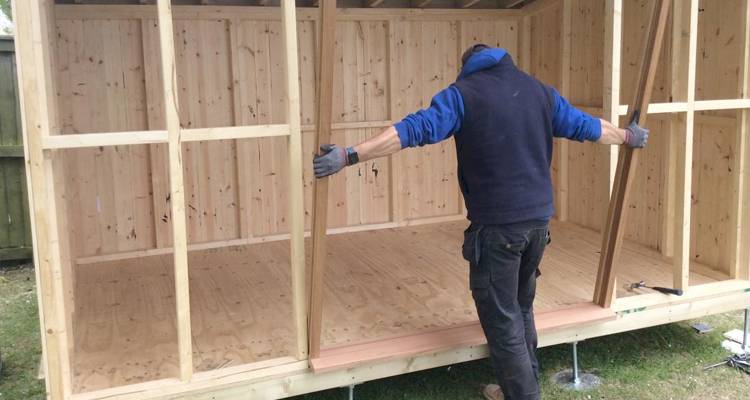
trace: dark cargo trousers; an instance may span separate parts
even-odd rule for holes
[[[512,225],[491,225],[483,226],[472,224],[465,232],[463,255],[470,264],[470,284],[480,322],[488,342],[490,356],[498,381],[507,400],[540,400],[538,361],[536,357],[537,339],[533,313],[533,304],[536,288],[536,279],[539,273],[538,267],[549,238],[548,221],[531,221]]]

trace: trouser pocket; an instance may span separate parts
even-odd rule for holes
[[[464,232],[464,242],[462,248],[462,257],[471,264],[478,265],[480,260],[481,252],[481,247],[480,234],[483,226],[470,225]]]

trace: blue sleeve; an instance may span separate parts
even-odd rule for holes
[[[552,93],[554,101],[553,134],[556,137],[560,137],[578,141],[597,141],[601,135],[601,121],[597,118],[593,117],[586,113],[574,107],[553,88],[549,88]]]
[[[440,142],[460,130],[464,112],[463,100],[457,88],[452,85],[434,95],[429,107],[409,115],[394,125],[398,133],[402,148],[421,146]]]

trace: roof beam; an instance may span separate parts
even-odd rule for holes
[[[367,7],[373,8],[376,7],[380,6],[384,1],[385,0],[367,0],[366,3]]]
[[[412,7],[418,8],[422,8],[426,7],[433,2],[431,1],[433,0],[412,0],[411,3]]]

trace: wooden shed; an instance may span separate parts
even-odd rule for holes
[[[429,103],[432,94],[456,80],[462,50],[477,42],[506,48],[522,69],[559,89],[574,105],[616,122],[626,115],[635,87],[649,19],[656,0],[345,0],[338,3],[334,41],[320,42],[321,13],[312,1],[272,0],[125,0],[15,0],[14,5],[19,82],[47,388],[50,399],[275,399],[485,357],[487,352],[469,291],[467,263],[459,256],[466,213],[456,179],[455,153],[451,142],[409,150],[357,165],[330,179],[326,273],[310,273],[313,177],[311,167],[316,131],[316,70],[332,67],[332,141],[352,145]],[[626,208],[625,241],[616,262],[614,300],[601,301],[608,284],[597,281],[608,206],[618,158],[618,147],[556,141],[552,166],[558,212],[552,224],[552,240],[542,263],[536,307],[541,347],[750,307],[750,96],[750,5],[747,0],[684,0],[672,4],[648,114],[652,139],[640,155]],[[685,290],[681,297],[624,287],[639,281]],[[310,296],[309,277],[321,280],[322,299]],[[321,61],[316,49],[328,43],[333,56]],[[318,322],[310,309],[323,310]]]

